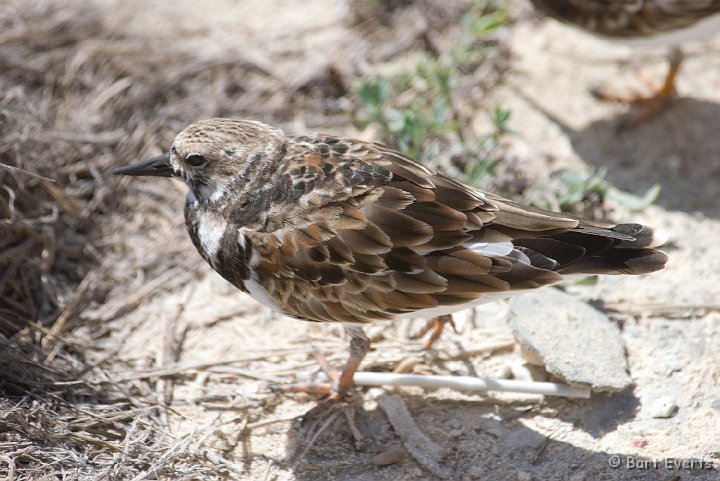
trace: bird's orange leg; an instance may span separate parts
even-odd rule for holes
[[[600,100],[618,102],[635,107],[621,122],[620,129],[630,129],[635,127],[661,112],[677,94],[676,81],[682,60],[682,51],[678,48],[674,48],[669,55],[670,65],[664,82],[660,83],[642,73],[640,77],[643,82],[651,88],[651,95],[631,94],[617,94],[609,92],[601,88],[592,90],[593,95]]]
[[[429,351],[440,337],[446,324],[450,324],[455,331],[455,326],[454,321],[451,315],[443,315],[429,319],[421,330],[411,336],[411,339],[418,339],[423,337],[430,332],[430,333],[423,346],[425,350]]]
[[[346,328],[346,332],[351,336],[350,345],[350,355],[342,371],[331,367],[322,353],[313,350],[314,356],[327,376],[329,381],[325,383],[295,383],[271,385],[270,389],[276,392],[287,393],[295,393],[300,392],[318,394],[329,394],[329,397],[319,403],[304,415],[304,421],[314,418],[342,400],[350,393],[354,385],[353,380],[354,375],[370,348],[370,341],[364,333],[361,328]]]

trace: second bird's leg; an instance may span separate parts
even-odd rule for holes
[[[628,114],[620,125],[620,129],[632,128],[652,117],[665,108],[671,99],[677,95],[676,81],[683,58],[682,51],[677,47],[673,47],[668,57],[670,65],[665,79],[662,83],[658,82],[646,75],[641,74],[641,80],[650,86],[651,91],[650,95],[630,94],[614,94],[602,89],[594,89],[592,93],[601,100],[619,102],[636,107],[635,111]]]
[[[440,337],[446,324],[451,325],[455,331],[454,321],[451,315],[443,315],[429,319],[421,330],[411,336],[411,339],[417,339],[421,338],[430,332],[430,334],[424,344],[424,349],[429,351]]]

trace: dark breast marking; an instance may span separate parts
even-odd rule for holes
[[[191,240],[196,249],[206,261],[207,261],[199,236],[197,224],[198,224],[198,213],[197,208],[190,205],[191,204],[185,204],[185,225]]]
[[[251,248],[249,244],[241,245],[240,240],[239,225],[233,222],[228,222],[220,241],[215,259],[208,258],[203,248],[198,231],[198,218],[201,213],[197,207],[186,205],[185,209],[186,227],[194,246],[204,259],[224,278],[240,289],[246,292],[244,285],[246,279],[250,277],[249,259],[251,254]]]
[[[246,293],[245,282],[251,275],[249,266],[251,251],[251,246],[247,244],[245,239],[241,242],[237,224],[229,222],[221,240],[217,255],[217,262],[213,267],[221,276]]]

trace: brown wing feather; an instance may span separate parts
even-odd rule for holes
[[[391,318],[395,315],[440,306],[461,305],[481,299],[486,294],[539,287],[559,281],[566,272],[630,272],[656,270],[664,265],[664,254],[645,248],[652,240],[652,231],[636,224],[613,226],[583,221],[572,216],[525,207],[495,195],[482,193],[433,171],[382,145],[324,137],[303,137],[288,145],[288,167],[282,182],[293,186],[293,204],[276,209],[268,224],[275,228],[267,232],[246,232],[247,241],[257,253],[254,270],[258,283],[291,315],[311,320],[357,322]],[[473,248],[473,243],[492,243],[509,248],[505,254]]]

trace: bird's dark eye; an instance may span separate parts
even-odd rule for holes
[[[192,154],[186,158],[186,162],[191,166],[196,167],[201,165],[205,163],[205,159],[202,155],[196,154]]]

